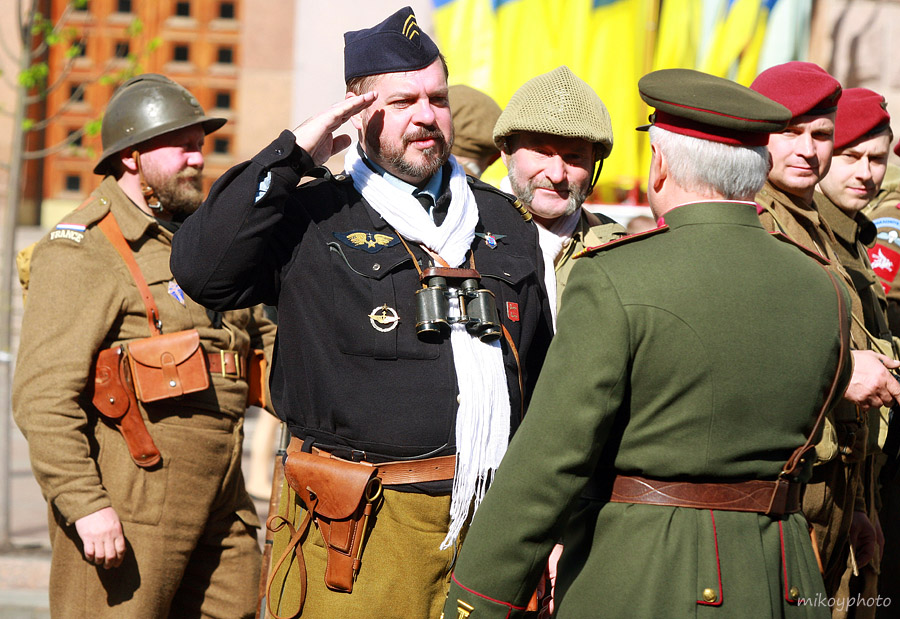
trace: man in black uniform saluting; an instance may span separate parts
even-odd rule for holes
[[[519,421],[550,338],[549,307],[541,282],[542,267],[535,226],[525,220],[512,198],[467,176],[450,155],[453,133],[447,95],[447,67],[434,42],[417,26],[412,9],[404,8],[373,28],[345,34],[346,99],[278,138],[255,157],[226,173],[214,186],[206,203],[186,222],[176,238],[171,267],[181,285],[195,300],[215,308],[245,307],[261,302],[277,306],[280,321],[270,385],[274,406],[295,437],[285,467],[288,481],[273,528],[289,522],[276,538],[269,603],[281,615],[301,611],[311,617],[389,616],[438,617],[449,583],[449,572],[473,504],[477,507]],[[345,174],[334,176],[318,166],[351,143],[349,137],[331,134],[349,119],[359,131],[359,145],[346,153]],[[305,175],[322,177],[297,188]],[[286,538],[299,543],[296,559]],[[314,522],[304,521],[309,508]]]

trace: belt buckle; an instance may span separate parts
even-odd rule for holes
[[[228,378],[239,379],[240,377],[241,369],[240,358],[237,351],[230,351],[219,350],[220,360],[220,372],[222,377]],[[234,361],[235,371],[233,374],[229,373],[226,368],[226,354],[231,354]]]

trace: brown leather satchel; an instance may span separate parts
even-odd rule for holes
[[[271,571],[267,588],[270,589],[280,567],[293,550],[298,560],[301,582],[300,607],[292,617],[300,614],[305,600],[306,584],[306,570],[300,543],[309,528],[310,520],[314,521],[325,543],[327,554],[325,584],[329,589],[350,593],[360,568],[364,537],[374,504],[381,495],[382,487],[377,468],[369,463],[342,460],[324,452],[314,453],[297,451],[288,454],[284,464],[285,479],[306,507],[307,514],[299,529],[294,530],[291,524],[280,515],[272,516],[266,524],[270,530],[277,531],[287,524],[291,533],[291,541]],[[274,617],[278,616],[269,606],[269,611]],[[269,592],[268,604],[272,597]]]
[[[157,464],[161,458],[160,453],[147,430],[140,412],[131,383],[128,365],[125,361],[122,346],[100,350],[95,367],[92,402],[101,414],[113,421],[126,441],[132,459],[138,466],[146,468]]]
[[[196,328],[137,340],[124,345],[132,375],[137,399],[146,403],[180,396],[209,388],[209,371],[207,357],[200,344],[199,334]]]

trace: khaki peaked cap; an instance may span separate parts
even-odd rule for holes
[[[503,147],[504,138],[516,132],[531,132],[583,139],[596,145],[597,159],[604,159],[610,154],[613,144],[613,132],[609,114],[603,102],[589,85],[577,76],[566,66],[560,66],[552,71],[532,78],[516,91],[501,114],[494,128],[493,138],[499,149]]]
[[[638,85],[641,98],[656,110],[650,119],[653,124],[680,134],[733,145],[764,146],[768,140],[768,134],[784,130],[791,118],[791,110],[766,96],[730,80],[693,70],[676,68],[654,71],[641,78]]]

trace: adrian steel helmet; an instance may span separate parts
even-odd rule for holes
[[[205,134],[211,133],[225,124],[226,119],[206,116],[204,110],[194,96],[186,89],[163,75],[148,73],[129,79],[116,90],[107,106],[102,123],[101,137],[104,150],[93,171],[97,174],[110,174],[109,159],[122,150],[163,134],[197,124],[202,124]]]

